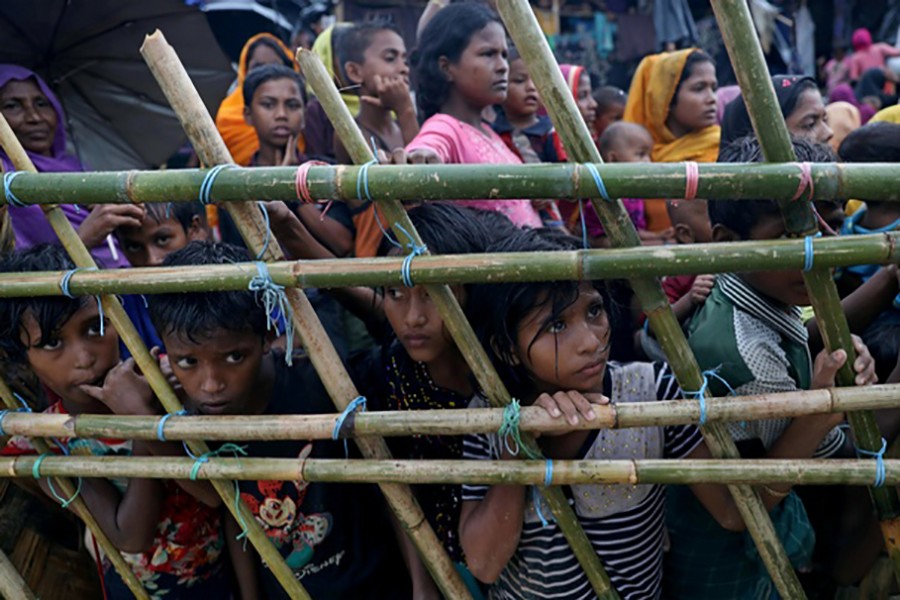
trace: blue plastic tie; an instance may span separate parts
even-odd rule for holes
[[[823,236],[821,232],[817,232],[815,236],[805,236],[804,241],[804,262],[803,271],[808,272],[813,269],[814,261],[814,254],[813,239]]]
[[[402,232],[408,240],[406,247],[410,252],[405,258],[401,266],[401,280],[404,285],[409,288],[415,287],[411,275],[411,266],[413,258],[420,256],[428,251],[425,244],[416,244],[412,235],[399,222],[395,224],[395,228]]]
[[[596,166],[592,163],[584,163],[584,166],[587,168],[593,179],[600,195],[602,199],[608,202],[612,202],[601,176]]]
[[[332,439],[338,441],[345,433],[343,430],[345,422],[349,415],[356,412],[357,408],[361,407],[361,411],[365,411],[367,400],[365,396],[358,396],[352,401],[351,401],[338,417],[332,432]],[[344,437],[345,458],[349,458],[349,452],[348,441]]]
[[[285,360],[288,365],[292,365],[294,328],[293,319],[293,310],[287,299],[284,286],[276,284],[272,279],[266,263],[258,260],[256,264],[258,275],[249,281],[248,290],[260,293],[266,315],[267,321],[267,330],[277,329],[277,323],[273,315],[277,309],[283,318],[285,326],[286,345]]]
[[[13,397],[23,405],[20,408],[0,410],[0,437],[4,437],[8,435],[3,428],[2,424],[4,419],[9,413],[32,412],[31,408],[27,404],[21,396],[17,393],[13,392]]]
[[[82,478],[78,477],[76,489],[70,498],[65,498],[60,495],[53,485],[52,480],[48,479],[48,486],[51,494],[60,504],[63,509],[67,508],[79,497],[82,487]],[[34,479],[41,479],[40,468],[42,463],[50,454],[45,453],[41,455],[36,459],[32,469],[32,475]],[[57,441],[65,455],[69,455],[68,449],[64,445]]]
[[[164,434],[164,427],[167,420],[174,415],[180,416],[184,416],[188,414],[188,410],[182,409],[174,413],[168,413],[162,416],[157,426],[157,437],[158,441],[163,442],[168,442]]]
[[[498,432],[498,434],[507,452],[514,456],[518,456],[521,446],[521,441],[519,429],[520,417],[520,404],[518,400],[514,398],[504,407],[503,420]]]
[[[536,514],[541,522],[541,527],[546,527],[549,525],[549,521],[542,512],[542,500],[540,492],[537,486],[532,486],[532,501]]]
[[[13,181],[20,173],[19,171],[12,171],[3,173],[3,185],[5,200],[9,205],[21,208],[28,206],[23,202],[12,192],[11,185]]]
[[[876,461],[876,471],[874,483],[874,487],[882,487],[886,480],[886,471],[884,463],[884,454],[887,448],[886,440],[882,437],[882,444],[880,449],[876,452],[858,448],[856,448],[856,451],[859,455],[875,457]]]
[[[721,382],[728,390],[730,395],[736,394],[729,382],[718,374],[719,366],[714,369],[710,369],[702,372],[703,382],[699,390],[694,391],[682,390],[682,394],[686,397],[691,397],[697,400],[699,404],[700,413],[699,418],[699,425],[705,425],[707,421],[707,409],[705,399],[705,394],[709,385],[709,378],[714,378]]]
[[[372,165],[377,165],[378,161],[374,158],[373,159],[361,165],[358,175],[356,190],[357,197],[361,199],[364,198],[369,202],[373,202],[369,189],[368,173],[369,169]]]
[[[589,249],[588,232],[586,222],[585,208],[585,204],[584,200],[579,200],[579,205],[580,221],[582,233],[582,241],[584,249]]]
[[[229,164],[220,164],[207,171],[201,184],[198,196],[198,199],[201,204],[206,205],[211,202],[211,193],[215,180],[222,170],[233,168],[237,165]]]
[[[547,459],[545,465],[545,469],[544,486],[546,487],[552,485],[553,467],[553,462],[551,459]]]
[[[72,277],[79,271],[90,270],[96,270],[96,266],[89,269],[79,267],[67,271],[63,276],[60,282],[61,293],[66,297],[74,300],[76,296],[72,294],[69,288]],[[97,304],[100,323],[100,335],[102,338],[105,334],[105,320],[101,297],[98,295],[93,297],[95,297]]]
[[[269,247],[272,235],[270,219],[268,211],[264,203],[258,202],[257,204],[263,216],[265,227],[265,235],[263,247],[262,247],[257,255],[255,260],[259,261],[262,260]]]

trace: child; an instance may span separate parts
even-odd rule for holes
[[[672,199],[667,201],[668,214],[673,226],[673,236],[678,244],[709,243],[713,241],[706,200],[700,199],[689,200]],[[683,323],[694,311],[697,307],[702,306],[712,289],[716,275],[697,275],[667,276],[663,278],[662,284],[677,319]]]
[[[585,68],[579,65],[565,64],[561,64],[560,69],[568,87],[585,122],[592,134],[593,139],[597,141],[597,136],[596,131],[592,128],[597,114],[597,102],[593,99],[590,75]]]
[[[272,352],[266,326],[268,317],[259,291],[218,292],[156,295],[149,297],[151,316],[166,346],[175,376],[185,391],[187,408],[203,414],[247,415],[317,414],[334,412],[334,407],[308,358],[296,356],[288,367],[282,354]],[[243,499],[312,598],[354,599],[407,597],[407,583],[379,493],[374,485],[337,483],[245,481],[239,483]],[[247,455],[289,458],[345,458],[341,441],[300,441],[247,443]],[[255,576],[242,576],[240,583],[243,598],[282,598],[286,595],[269,570],[250,558],[252,551],[229,535],[229,549],[239,574],[258,569],[262,590],[257,589]],[[164,266],[229,264],[250,260],[246,252],[233,246],[195,242],[168,256]]]
[[[211,506],[200,502],[172,482],[136,478],[126,481],[86,478],[80,481],[80,494],[105,533],[123,555],[153,599],[166,599],[228,596],[227,571],[223,557],[224,541],[216,501],[204,496]],[[43,297],[39,298],[5,299],[0,303],[0,345],[9,360],[30,367],[42,384],[49,407],[44,412],[56,414],[156,414],[152,393],[102,394],[96,386],[112,379],[127,384],[143,378],[136,374],[131,360],[120,364],[117,331],[99,315],[96,298]],[[58,440],[53,452],[69,454],[145,456],[158,453],[159,444],[125,440],[68,438]],[[75,268],[60,246],[43,245],[12,255],[0,268],[4,272],[61,271]],[[129,598],[133,597],[109,563],[103,565],[104,584],[109,598]],[[27,439],[15,436],[3,451],[6,455],[36,454]],[[41,480],[41,487],[48,491],[45,478]]]
[[[810,303],[801,271],[777,271],[718,275],[713,291],[689,324],[689,342],[702,370],[716,370],[718,377],[709,377],[709,390],[714,396],[772,393],[832,387],[835,372],[847,360],[845,351],[821,352],[813,363],[810,355],[807,330],[801,321],[799,307]],[[675,486],[669,492],[669,531],[672,545],[667,564],[666,594],[673,598],[769,597],[773,585],[755,552],[748,552],[749,536],[721,528],[687,491]],[[841,450],[846,438],[838,427],[843,421],[843,414],[837,413],[734,423],[727,425],[743,456],[757,458],[819,458],[831,456]],[[714,242],[780,239],[787,233],[778,204],[771,200],[743,201],[709,200],[709,212]],[[795,569],[810,567],[815,534],[803,504],[790,485],[760,485],[761,494]],[[857,386],[875,383],[873,360],[864,344],[854,335],[854,346],[859,356],[853,365]],[[721,158],[728,162],[754,162],[762,159],[758,142],[751,137],[729,146]],[[830,156],[830,148],[801,140],[793,141],[798,161],[816,162]]]
[[[619,88],[612,86],[603,86],[594,91],[594,99],[597,105],[595,119],[593,123],[593,128],[596,140],[601,139],[607,127],[623,119],[625,107],[627,100],[627,94]]]
[[[508,71],[506,34],[498,16],[485,6],[472,3],[447,5],[430,21],[422,33],[416,61],[417,100],[426,120],[416,138],[407,147],[408,151],[426,148],[434,150],[444,163],[491,164],[518,164],[522,161],[514,154],[482,119],[482,111],[487,107],[502,103],[506,99],[508,87]],[[502,212],[518,226],[541,227],[542,221],[529,200],[469,200],[461,204]]]
[[[123,226],[116,228],[115,234],[129,263],[134,267],[143,267],[160,266],[167,255],[185,246],[191,241],[209,239],[210,233],[206,225],[205,212],[200,204],[195,202],[178,202],[167,205],[159,204],[145,204],[145,213],[139,227]]]
[[[594,419],[592,404],[653,401],[677,397],[680,393],[667,365],[610,363],[610,323],[618,316],[607,313],[605,286],[598,282],[563,281],[472,285],[467,305],[473,325],[511,395],[524,403],[542,406],[553,417],[575,425],[582,419]],[[493,584],[492,598],[593,598],[590,584],[556,523],[542,523],[525,485],[464,485],[459,537],[470,568],[478,579]],[[662,573],[664,487],[656,485],[571,485],[575,512],[620,596],[625,599],[659,598]],[[539,441],[546,456],[557,459],[699,458],[709,456],[697,427],[689,425],[621,430],[588,430],[542,435]],[[490,248],[492,252],[552,252],[578,248],[578,240],[546,230],[524,231]],[[471,435],[464,438],[464,457],[481,460],[512,458],[497,435]],[[725,489],[700,484],[692,488],[729,527],[742,523]],[[484,407],[487,401],[477,396],[469,407]],[[547,506],[541,505],[540,514],[549,515]]]

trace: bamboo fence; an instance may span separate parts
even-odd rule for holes
[[[591,199],[616,250],[560,252],[550,256],[520,255],[420,256],[410,270],[417,284],[426,285],[453,337],[495,409],[357,414],[351,432],[365,460],[211,459],[200,466],[197,478],[210,480],[231,511],[248,524],[250,540],[291,597],[309,597],[235,494],[233,480],[292,480],[376,482],[446,598],[470,597],[407,485],[421,483],[521,484],[539,486],[599,598],[618,597],[558,485],[581,483],[662,484],[713,482],[728,485],[781,596],[800,599],[804,595],[754,486],[767,483],[872,485],[878,469],[872,460],[741,460],[723,422],[847,411],[859,446],[877,451],[881,441],[870,410],[900,407],[900,385],[821,390],[766,396],[697,400],[597,407],[597,418],[584,428],[615,428],[697,422],[703,409],[708,421],[701,427],[715,460],[554,461],[552,486],[544,487],[545,461],[393,461],[381,436],[446,435],[497,431],[510,398],[446,284],[482,281],[539,281],[628,278],[683,389],[701,389],[702,375],[655,277],[663,274],[798,269],[805,263],[803,238],[817,229],[807,202],[791,202],[801,176],[794,164],[700,165],[699,196],[735,199],[772,198],[781,202],[788,228],[799,239],[643,249],[620,201],[601,201],[588,165],[571,164],[528,166],[366,166],[369,189],[401,244],[422,245],[400,202],[404,200],[547,197]],[[230,210],[249,248],[268,262],[273,281],[288,287],[297,333],[339,411],[359,395],[300,287],[378,286],[400,279],[402,259],[285,261],[277,243],[270,243],[262,215],[248,198],[274,200],[295,197],[295,168],[224,169],[216,180],[215,199]],[[208,169],[178,171],[57,174],[24,173],[11,183],[12,192],[27,203],[39,203],[78,268],[97,267],[56,203],[79,203],[195,201]],[[103,294],[103,306],[169,414],[180,410],[180,404],[113,294],[245,289],[257,270],[251,263],[188,269],[134,269],[122,271],[79,271],[69,287],[77,295]],[[721,0],[712,2],[767,159],[787,163],[795,161],[777,105],[743,1]],[[500,13],[527,63],[571,157],[587,164],[601,161],[526,1],[499,0]],[[815,269],[805,275],[827,347],[853,351],[828,267],[898,262],[897,233],[814,241]],[[165,424],[167,438],[187,441],[197,455],[209,450],[202,440],[329,439],[338,415],[298,417],[171,417]],[[149,36],[141,50],[205,165],[231,164],[231,158],[173,50],[159,33]],[[45,437],[108,437],[156,440],[160,417],[10,413],[3,420],[6,432],[30,436],[38,452],[48,452]],[[68,496],[76,489],[66,477],[143,477],[186,479],[197,466],[193,459],[164,457],[49,457],[40,466]],[[811,168],[817,199],[856,197],[900,201],[900,165],[816,165]],[[686,178],[685,165],[595,165],[612,197],[682,197]],[[301,51],[297,59],[346,147],[358,164],[368,163],[373,156],[317,57]],[[895,572],[900,573],[898,531],[900,460],[884,460],[885,487],[871,488]],[[310,167],[309,190],[316,199],[359,201],[360,166]],[[0,297],[59,295],[60,273],[0,274]],[[72,504],[138,598],[148,597],[117,551],[102,533],[81,498]],[[531,434],[561,427],[539,409],[525,407],[520,421],[525,445],[535,454],[539,450]],[[4,119],[0,119],[0,142],[19,170],[34,171]],[[0,477],[30,477],[36,457],[0,458]],[[8,561],[0,553],[0,591],[11,597],[32,597],[10,572]],[[18,406],[7,385],[0,381],[0,396],[10,410]],[[853,383],[849,366],[841,372],[841,384]]]

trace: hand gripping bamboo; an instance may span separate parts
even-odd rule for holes
[[[602,160],[571,94],[566,86],[550,49],[526,0],[498,0],[498,8],[512,38],[526,63],[570,158],[576,161],[598,163]],[[655,335],[664,351],[683,390],[700,390],[703,383],[701,372],[680,327],[656,278],[634,278],[629,281],[645,312]],[[803,598],[804,593],[779,540],[766,510],[756,491],[748,485],[730,485],[729,489],[763,560],[781,595],[790,598]],[[636,231],[620,201],[608,202],[595,196],[591,200],[607,234],[614,246],[635,246],[640,244]],[[701,428],[708,447],[714,456],[722,458],[740,458],[735,444],[726,429],[720,425],[708,425]]]
[[[201,160],[207,165],[232,164],[232,159],[210,116],[173,48],[165,40],[164,36],[158,31],[146,38],[141,52],[176,113]],[[466,598],[470,595],[408,486],[396,484],[381,484],[380,488],[401,525],[416,547],[426,566],[445,595],[450,598]],[[338,409],[344,410],[351,400],[360,395],[356,389],[306,296],[301,290],[292,288],[287,291],[298,333],[316,371]],[[266,231],[261,215],[252,202],[235,202],[227,206],[248,247],[256,253],[263,248]],[[389,459],[390,453],[383,438],[363,437],[354,439],[365,457]],[[284,259],[278,243],[270,243],[263,258],[268,261]]]

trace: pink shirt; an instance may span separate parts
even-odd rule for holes
[[[425,148],[435,151],[445,164],[521,164],[522,162],[506,145],[499,136],[488,127],[483,131],[446,114],[436,114],[425,121],[416,137],[406,147],[407,151]],[[518,226],[542,227],[542,222],[539,215],[532,205],[530,200],[465,200],[458,204],[475,208],[500,211]]]
[[[900,55],[900,49],[896,48],[885,43],[877,43],[864,50],[854,52],[850,58],[850,79],[857,80],[868,70],[875,68],[883,68],[887,58]]]

